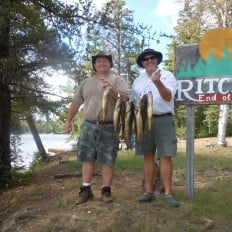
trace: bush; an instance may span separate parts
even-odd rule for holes
[[[186,138],[186,127],[181,127],[176,129],[177,137],[180,138]]]

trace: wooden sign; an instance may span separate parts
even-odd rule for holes
[[[232,104],[232,28],[219,28],[210,31],[205,34],[199,44],[189,44],[176,46],[175,75],[178,81],[178,85],[179,85],[176,97],[176,104]]]

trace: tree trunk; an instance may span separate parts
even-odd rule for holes
[[[11,112],[10,108],[11,108],[10,98],[10,94],[9,85],[0,83],[0,191],[5,188],[7,184],[9,184],[12,178],[11,173],[11,167],[10,148],[10,120]]]
[[[228,121],[229,113],[229,105],[220,105],[219,117],[218,126],[217,144],[224,147],[227,145],[226,138],[226,130]],[[224,1],[224,9],[221,11],[222,15],[222,27],[227,28],[229,27],[229,24],[227,14],[228,4],[227,6],[227,1]]]
[[[11,101],[9,83],[10,75],[8,66],[9,56],[9,39],[10,21],[9,17],[10,1],[6,0],[1,2],[0,4],[2,12],[0,16],[0,192],[10,183],[12,178],[11,173],[11,167],[10,146],[10,129],[11,107]]]
[[[38,150],[42,157],[43,159],[46,155],[47,157],[47,154],[45,150],[40,137],[37,129],[33,118],[32,115],[28,115],[26,119],[29,126],[35,142]]]
[[[229,111],[229,105],[220,105],[219,119],[218,124],[218,131],[217,140],[217,144],[221,146],[225,146],[227,145],[226,136],[226,130],[228,121]]]

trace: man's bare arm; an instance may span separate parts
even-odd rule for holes
[[[77,102],[72,102],[69,108],[67,115],[66,121],[64,127],[64,129],[66,133],[70,133],[72,129],[72,121],[79,109],[80,105],[80,104],[75,103]]]

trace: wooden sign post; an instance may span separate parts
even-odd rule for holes
[[[188,105],[187,108],[187,126],[186,124],[187,132],[186,151],[186,171],[187,169],[186,176],[186,192],[189,199],[192,199],[194,195],[194,148],[195,128],[195,109],[194,105]]]
[[[223,105],[228,104],[232,104],[232,28],[217,28],[206,33],[203,37],[200,43],[180,45],[176,46],[175,57],[175,73],[178,83],[178,89],[176,99],[176,104],[183,104],[187,105],[187,117],[186,126],[187,130],[186,153],[186,189],[187,195],[191,200],[194,195],[194,156],[195,118],[194,105],[199,104],[219,104]]]

